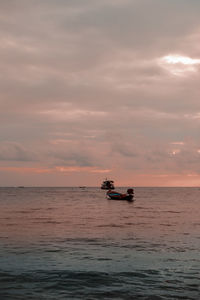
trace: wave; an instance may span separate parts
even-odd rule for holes
[[[39,270],[32,272],[17,273],[5,272],[0,271],[0,294],[1,300],[8,299],[18,299],[22,300],[29,299],[110,299],[128,299],[152,300],[177,299],[198,300],[197,296],[199,291],[199,287],[198,283],[183,283],[183,281],[171,278],[167,278],[159,271],[151,269],[147,270],[139,270],[132,272],[119,272],[115,273],[99,272],[82,272],[63,270],[59,270],[45,271]],[[197,281],[197,273],[196,276],[191,277]]]

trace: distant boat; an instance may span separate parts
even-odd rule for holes
[[[24,188],[24,186],[18,186],[18,188]]]
[[[112,180],[108,180],[106,177],[106,181],[105,179],[101,185],[101,189],[108,190],[110,190],[115,189],[114,185],[114,181]]]
[[[134,194],[134,190],[132,189],[128,189],[126,194],[119,193],[114,191],[109,190],[106,195],[107,195],[107,198],[113,200],[122,200],[133,201]]]

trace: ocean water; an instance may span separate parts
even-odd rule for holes
[[[167,299],[200,299],[200,188],[135,188],[135,202],[107,200],[104,191],[98,188],[0,188],[0,300],[57,299],[128,299],[152,300]],[[117,190],[126,191],[121,188]]]

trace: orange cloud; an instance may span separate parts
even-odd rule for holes
[[[51,173],[52,171],[52,169],[44,168],[40,168],[24,167],[0,167],[0,171],[14,172],[21,173]]]
[[[81,172],[98,173],[108,173],[112,171],[109,169],[100,169],[93,167],[80,167],[76,166],[68,167],[58,166],[57,168],[56,166],[56,171],[62,172],[66,173],[64,172]]]
[[[12,172],[21,173],[52,173],[59,172],[63,173],[72,172],[77,172],[96,173],[108,173],[112,171],[109,169],[99,169],[95,167],[86,167],[72,166],[68,167],[62,166],[58,166],[54,168],[42,168],[36,167],[38,168],[28,167],[0,167],[0,171]]]

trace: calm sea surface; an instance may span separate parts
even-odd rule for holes
[[[131,203],[124,201],[106,200],[104,191],[96,188],[0,188],[0,300],[31,299],[39,300],[46,299],[128,299],[152,300],[167,299],[200,299],[200,188],[135,188],[135,201]]]

